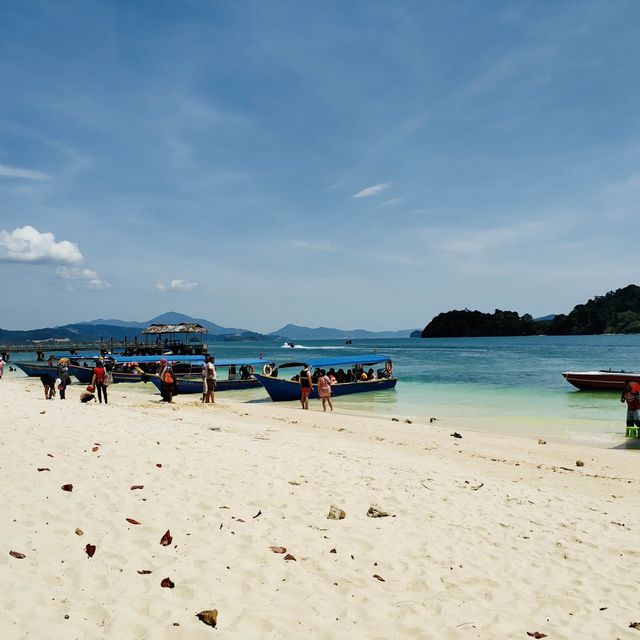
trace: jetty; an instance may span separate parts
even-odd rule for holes
[[[209,332],[206,328],[196,323],[170,324],[153,324],[142,331],[140,337],[118,339],[110,338],[87,341],[73,341],[69,339],[34,340],[16,344],[0,344],[0,354],[5,360],[9,360],[12,353],[36,352],[37,360],[45,360],[45,354],[69,353],[73,355],[88,352],[104,354],[109,353],[118,353],[129,356],[167,354],[178,355],[203,355],[208,353],[208,346],[203,339],[203,335]]]

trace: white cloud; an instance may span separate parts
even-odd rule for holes
[[[323,241],[319,241],[315,242],[303,240],[293,240],[288,243],[288,246],[299,249],[305,249],[317,251],[321,251],[330,252],[335,251],[333,247],[329,242]]]
[[[173,279],[168,285],[163,283],[156,283],[155,288],[159,291],[169,291],[188,292],[193,290],[198,286],[198,282],[190,282],[183,279]]]
[[[77,244],[66,240],[56,242],[53,233],[42,233],[29,225],[10,231],[0,230],[0,261],[11,262],[73,264],[81,263],[84,258]]]
[[[43,181],[50,180],[51,176],[43,172],[34,170],[15,167],[11,167],[6,165],[0,164],[0,177],[17,178],[38,181]]]
[[[364,189],[360,191],[352,196],[354,198],[370,197],[375,196],[382,192],[384,190],[390,187],[390,183],[382,183]]]
[[[85,288],[96,290],[100,290],[110,288],[111,284],[103,280],[99,277],[98,273],[90,269],[71,268],[64,266],[60,266],[56,268],[56,275],[63,279],[77,281]],[[66,290],[73,290],[75,286],[68,284]]]
[[[396,197],[385,201],[381,204],[386,205],[393,205],[401,203],[405,200],[401,197]]]

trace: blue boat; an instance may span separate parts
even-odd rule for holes
[[[214,363],[217,371],[216,392],[239,390],[254,388],[259,388],[261,385],[256,378],[255,370],[259,368],[263,373],[272,371],[275,366],[272,361],[264,359],[216,359]],[[203,381],[199,371],[204,361],[202,357],[198,360],[191,364],[198,369],[197,375],[193,372],[187,374],[175,373],[176,383],[176,394],[203,394]],[[152,375],[148,378],[157,388],[161,390],[161,382],[159,376]],[[169,362],[181,362],[181,360],[174,360],[174,356],[165,356]]]
[[[332,396],[339,396],[390,389],[396,386],[397,378],[393,377],[393,367],[391,358],[383,354],[372,354],[364,356],[355,356],[311,359],[306,362],[290,362],[279,365],[270,375],[256,373],[255,376],[265,389],[273,401],[287,401],[300,399],[301,392],[298,380],[286,379],[276,376],[279,370],[289,368],[299,368],[307,364],[314,371],[339,368],[342,373],[346,366],[349,370],[344,382],[337,382],[331,385]],[[377,370],[375,379],[360,380],[365,367],[373,367],[380,364],[384,365]],[[309,398],[318,398],[317,384],[314,384]]]
[[[93,377],[93,367],[87,367],[69,364],[68,369],[69,374],[75,376],[82,384],[90,384]],[[112,383],[131,382],[138,382],[143,381],[146,376],[144,373],[116,371],[111,371]]]
[[[199,371],[204,361],[204,355],[171,355],[123,356],[107,354],[103,356],[95,356],[83,360],[94,360],[101,359],[106,362],[110,361],[112,366],[111,375],[113,383],[127,383],[146,382],[156,373],[159,362],[163,358],[173,363],[178,364],[181,369],[187,372],[195,368]],[[82,384],[89,384],[93,377],[93,366],[84,366],[68,364],[69,373],[77,378]]]
[[[13,361],[11,364],[20,369],[29,377],[39,377],[43,375],[52,375],[57,376],[57,365],[49,365],[45,362],[33,363]]]

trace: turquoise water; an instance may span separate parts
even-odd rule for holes
[[[314,356],[361,354],[373,351],[390,355],[394,362],[394,372],[400,379],[396,390],[341,398],[337,402],[344,408],[399,416],[422,420],[435,417],[442,423],[467,428],[573,440],[604,446],[624,445],[624,407],[615,393],[577,391],[562,378],[561,371],[571,370],[607,369],[640,370],[640,335],[605,335],[601,336],[538,336],[507,338],[487,338],[354,340],[352,345],[345,345],[343,341],[302,341],[299,348],[283,348],[281,343],[212,343],[209,351],[218,357],[255,357],[260,353],[279,362],[305,359]],[[264,392],[257,390],[237,397],[254,402],[266,401]],[[20,360],[34,357],[20,354]]]

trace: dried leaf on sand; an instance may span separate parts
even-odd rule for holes
[[[138,521],[132,518],[128,518],[127,516],[126,521],[133,525],[139,525],[142,524]]]
[[[173,582],[169,577],[165,578],[161,581],[161,587],[173,589],[175,586],[174,582]]]
[[[167,530],[160,540],[160,545],[165,546],[169,546],[172,542],[173,539],[171,535],[170,530]]]
[[[73,488],[73,484],[65,484],[61,486],[61,488],[63,491],[72,492]]]
[[[23,559],[27,556],[26,555],[20,552],[11,550],[9,553],[9,555],[17,559]]]
[[[205,610],[195,614],[199,620],[206,624],[215,628],[217,624],[218,610],[213,608],[212,610]]]
[[[374,573],[372,577],[378,580],[378,581],[385,582],[386,580],[379,575]]]
[[[270,546],[270,550],[271,549],[273,553],[280,554],[284,554],[288,551],[285,547],[277,546]]]
[[[89,558],[92,558],[95,553],[96,549],[96,546],[91,544],[87,544],[85,548],[86,553]]]

